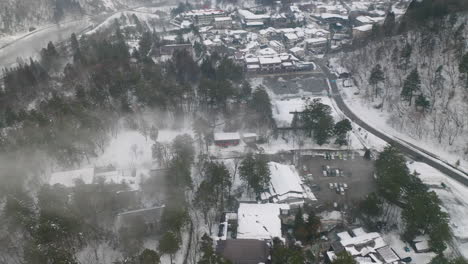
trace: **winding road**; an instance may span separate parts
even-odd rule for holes
[[[336,83],[336,78],[335,74],[331,73],[328,67],[324,66],[322,62],[317,62],[328,79],[330,87],[330,95],[334,100],[341,111],[352,121],[376,136],[389,143],[397,147],[400,151],[418,161],[424,162],[453,179],[466,186],[468,186],[468,174],[465,172],[442,160],[432,153],[405,141],[391,136],[382,132],[363,121],[347,106],[342,97]]]

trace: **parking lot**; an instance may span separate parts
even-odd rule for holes
[[[263,83],[277,95],[288,94],[297,94],[301,91],[311,93],[315,95],[322,95],[326,92],[327,84],[323,75],[319,74],[302,74],[304,75],[290,76],[282,76],[264,77]]]
[[[360,200],[370,193],[376,190],[375,181],[373,177],[373,161],[366,160],[358,152],[336,151],[330,151],[328,152],[319,153],[316,155],[305,155],[301,156],[299,170],[317,198],[320,204],[332,205],[336,202],[339,205],[349,205]],[[331,189],[330,182],[334,186]]]

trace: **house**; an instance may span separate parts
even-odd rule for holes
[[[213,23],[215,28],[220,29],[230,28],[232,27],[232,23],[233,21],[231,17],[215,17]]]
[[[116,225],[118,228],[123,227],[134,225],[136,221],[143,221],[148,229],[149,231],[153,231],[159,228],[158,224],[160,220],[163,211],[166,205],[161,206],[157,206],[128,211],[124,212],[118,214],[116,220]]]
[[[222,240],[217,242],[216,252],[220,255],[234,264],[250,264],[267,263],[269,259],[269,247],[264,240],[250,239],[231,239],[227,240]]]
[[[184,19],[188,19],[192,21],[193,21],[194,25],[199,26],[207,25],[211,24],[214,20],[215,17],[221,17],[225,16],[225,12],[221,10],[211,9],[200,9],[198,10],[192,10],[181,14],[181,15]]]
[[[305,40],[306,46],[308,49],[315,50],[319,49],[318,50],[322,49],[326,47],[328,43],[328,41],[326,38],[322,37],[317,37],[319,38],[313,38],[307,39]]]
[[[278,53],[281,53],[285,51],[285,49],[284,45],[280,42],[276,40],[272,40],[270,41],[269,42],[269,46],[273,49]]]
[[[427,236],[418,236],[413,240],[415,251],[419,253],[423,253],[430,252],[431,250],[429,244],[429,237]]]
[[[86,168],[75,170],[55,172],[51,174],[50,178],[48,183],[51,185],[60,184],[66,187],[74,187],[77,182],[81,182],[85,184],[92,184],[94,180],[95,172],[95,168],[94,167],[90,168]]]
[[[362,26],[356,27],[354,27],[352,32],[353,36],[353,38],[360,38],[368,36],[370,34],[371,34],[373,26],[371,24],[367,24]]]
[[[289,50],[289,51],[297,57],[304,57],[305,53],[304,49],[299,47],[294,47]]]
[[[310,201],[315,201],[317,200],[308,187],[304,185],[299,175],[294,166],[282,164],[274,162],[269,162],[268,164],[270,172],[270,179],[269,190],[261,194],[261,199],[265,201],[288,204],[293,207],[302,206],[305,202],[306,199]]]
[[[287,44],[291,46],[292,45],[294,45],[299,39],[299,38],[296,33],[286,33],[285,35],[284,33],[285,40]]]
[[[243,9],[239,9],[241,10],[238,10],[239,17],[240,17],[244,25],[249,26],[263,26],[265,21],[271,17],[269,15],[261,14],[255,14],[248,10]]]
[[[287,215],[290,209],[289,205],[285,204],[266,203],[264,204],[244,203],[240,203],[237,214],[238,218],[237,229],[237,239],[252,239],[270,241],[277,237],[284,241],[282,234],[282,222],[281,217]]]
[[[268,57],[264,56],[266,57],[259,57],[260,70],[266,72],[271,72],[278,71],[282,69],[282,62],[279,56],[274,56]]]
[[[214,141],[215,145],[223,147],[234,146],[235,146],[239,145],[240,141],[240,137],[239,133],[235,132],[230,132],[232,133],[214,133]]]
[[[243,133],[242,135],[242,139],[246,144],[249,143],[256,143],[258,137],[256,133]]]
[[[325,22],[328,23],[340,23],[344,24],[348,22],[348,16],[346,15],[341,15],[329,13],[323,13],[320,15],[320,19]]]

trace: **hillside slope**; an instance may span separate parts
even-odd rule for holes
[[[135,0],[2,0],[0,3],[0,34],[11,34],[20,31],[28,30],[31,27],[36,27],[41,24],[48,23],[59,22],[70,16],[81,16],[85,14],[96,14],[105,11],[113,11],[143,1]]]
[[[448,153],[452,154],[451,163],[465,163],[468,159],[468,100],[467,75],[460,66],[463,57],[468,50],[466,44],[468,33],[467,23],[468,19],[468,13],[461,13],[448,16],[441,20],[436,20],[417,30],[407,32],[401,35],[374,40],[363,47],[352,52],[342,54],[331,61],[350,70],[357,89],[347,93],[350,100],[358,101],[365,105],[371,106],[369,111],[363,114],[371,116],[384,116],[387,126],[407,136],[426,148],[439,154]],[[417,85],[417,78],[409,77],[413,71],[413,77],[417,71],[421,85]],[[373,74],[375,79],[371,80],[372,72],[378,72],[380,67],[380,74]],[[415,86],[415,89],[404,89],[406,82],[406,88]]]

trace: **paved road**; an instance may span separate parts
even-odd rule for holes
[[[330,81],[331,95],[342,112],[351,120],[374,135],[395,146],[402,152],[416,160],[426,163],[431,166],[464,185],[468,187],[468,174],[451,165],[444,161],[440,160],[437,156],[414,145],[399,139],[395,140],[395,139],[383,133],[364,122],[352,112],[344,102],[342,97],[336,84],[336,76],[330,72],[330,70],[320,62],[318,62],[323,71]]]
[[[10,67],[16,64],[18,56],[27,61],[29,57],[35,57],[42,48],[46,46],[49,41],[58,42],[68,39],[73,32],[81,32],[87,28],[90,27],[91,23],[87,16],[82,19],[76,20],[60,24],[61,25],[55,25],[44,28],[26,36],[16,40],[8,45],[5,45],[0,51],[0,68]]]

